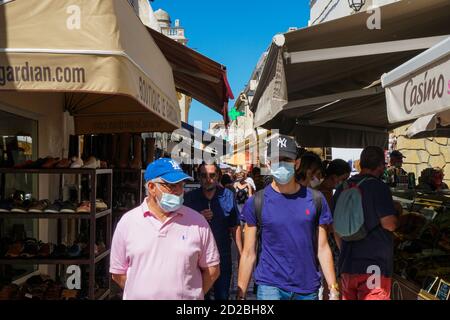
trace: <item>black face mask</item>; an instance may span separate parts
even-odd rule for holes
[[[217,184],[214,184],[210,185],[206,186],[208,187],[203,186],[203,189],[208,192],[210,192],[216,189],[217,188]]]

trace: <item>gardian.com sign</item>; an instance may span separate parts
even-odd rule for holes
[[[391,123],[406,121],[430,114],[437,113],[450,109],[450,55],[437,62],[405,78],[391,86],[386,88],[386,94],[388,109],[388,116]]]

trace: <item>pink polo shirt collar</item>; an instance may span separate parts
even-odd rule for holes
[[[156,218],[156,216],[150,210],[147,203],[148,197],[146,197],[142,203],[141,205],[141,209],[143,213],[144,218],[152,216]],[[183,211],[179,209],[173,213],[168,217],[169,219],[169,220],[176,216],[180,215],[184,215],[184,213]]]

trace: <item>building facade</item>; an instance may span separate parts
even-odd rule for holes
[[[179,19],[175,20],[173,25],[169,14],[165,10],[159,9],[154,12],[154,15],[157,21],[158,27],[161,33],[178,42],[187,46],[188,40],[185,35],[185,29],[182,27]],[[178,93],[178,100],[181,112],[181,121],[188,123],[188,116],[190,108],[192,102],[192,98],[184,94]]]
[[[355,10],[350,7],[348,0],[310,0],[310,15],[309,26],[347,16],[355,13]],[[381,6],[398,1],[400,0],[354,0],[355,4],[361,3],[362,5],[360,11],[364,11],[368,9],[373,6]]]

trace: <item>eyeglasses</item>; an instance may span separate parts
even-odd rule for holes
[[[217,173],[202,173],[201,172],[200,177],[204,179],[208,178],[215,179],[218,177]]]
[[[175,192],[179,190],[181,187],[181,189],[184,188],[184,182],[180,182],[175,184],[166,183],[158,182],[157,183],[165,189],[171,192]]]

